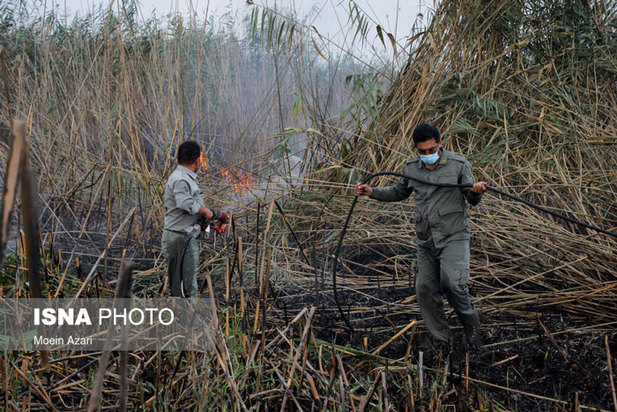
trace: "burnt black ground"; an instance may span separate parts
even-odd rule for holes
[[[507,409],[520,411],[571,410],[577,392],[580,405],[611,410],[613,406],[604,339],[608,336],[611,355],[617,354],[617,333],[612,325],[607,329],[596,328],[592,322],[582,323],[559,313],[530,313],[520,316],[481,313],[481,349],[470,352],[470,377],[484,382],[562,401],[566,404],[552,402],[480,384],[470,385],[485,392],[495,401]],[[368,338],[369,350],[375,349],[396,333],[392,323],[399,329],[411,321],[418,311],[415,303],[409,304],[409,314],[391,314],[387,306],[367,296],[348,291],[339,291],[340,303],[345,311],[360,307],[368,308],[360,314],[349,314],[349,320],[356,330],[352,334],[347,330],[331,296],[286,291],[288,296],[277,301],[281,316],[284,303],[288,316],[292,316],[302,307],[312,305],[317,307],[314,332],[317,338],[358,349],[363,349],[363,339]],[[465,371],[465,353],[467,349],[455,315],[448,318],[454,334],[454,350],[451,355],[451,383],[460,391],[464,384],[455,375]],[[419,350],[424,352],[425,366],[443,368],[444,364],[437,361],[437,353],[424,326],[420,325],[411,340],[411,362],[417,364]],[[410,293],[400,289],[376,288],[362,291],[383,301],[399,302]],[[403,359],[412,333],[408,332],[392,344],[381,354],[391,359]],[[617,367],[613,358],[613,370]]]

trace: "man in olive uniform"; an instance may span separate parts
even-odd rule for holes
[[[433,183],[473,184],[469,189],[447,188],[424,185],[410,179],[400,178],[395,185],[382,188],[373,188],[364,184],[357,184],[355,195],[367,195],[374,199],[390,202],[406,199],[414,192],[416,233],[418,238],[416,285],[416,294],[423,318],[429,331],[439,344],[450,346],[451,336],[443,306],[444,293],[463,324],[465,334],[472,346],[477,346],[477,332],[479,317],[470,299],[468,288],[470,252],[469,245],[470,234],[469,217],[465,201],[472,205],[477,205],[486,189],[486,182],[474,183],[471,165],[465,158],[442,148],[438,128],[423,123],[415,129],[412,136],[419,155],[407,161],[403,174]]]
[[[204,206],[204,199],[202,190],[198,186],[196,173],[200,166],[201,146],[193,141],[185,141],[178,147],[177,156],[178,166],[170,176],[165,186],[164,203],[166,210],[162,240],[162,251],[168,265],[168,272],[169,288],[172,296],[180,297],[184,288],[184,297],[196,297],[198,293],[197,274],[199,263],[199,249],[196,237],[191,235],[194,226],[199,224],[202,216],[206,223],[218,218],[212,210]],[[218,221],[214,223],[222,226],[223,231],[225,224]]]

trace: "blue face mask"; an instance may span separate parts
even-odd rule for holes
[[[420,160],[424,163],[429,165],[433,165],[434,164],[439,160],[440,154],[439,149],[436,153],[429,155],[420,155]]]

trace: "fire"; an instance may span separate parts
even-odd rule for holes
[[[200,164],[201,168],[203,171],[207,171],[209,166],[208,164],[208,160],[206,154],[205,155],[206,151],[205,145],[201,151],[200,158]]]
[[[253,180],[252,176],[248,173],[237,173],[237,178],[233,182],[233,190],[238,193],[242,193],[249,190],[253,187]]]
[[[242,194],[251,190],[254,186],[254,180],[251,173],[241,171],[235,167],[231,167],[223,170],[218,173],[214,170],[209,173],[209,176],[219,181],[220,184],[230,185],[232,189],[235,193]],[[210,166],[208,160],[205,148],[205,145],[200,156],[201,171],[208,172]]]
[[[244,193],[252,189],[253,185],[253,178],[249,173],[245,173],[241,172],[236,168],[232,168],[224,170],[220,173],[225,182],[226,183],[232,185],[232,190],[236,193]]]

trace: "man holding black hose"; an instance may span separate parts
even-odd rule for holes
[[[200,230],[196,225],[204,228],[211,223],[213,228],[220,233],[225,229],[228,215],[224,212],[216,212],[204,206],[203,192],[197,183],[197,171],[200,166],[201,146],[193,141],[186,141],[179,145],[177,154],[178,166],[170,176],[165,186],[164,203],[166,210],[162,240],[162,251],[168,265],[169,288],[171,292],[171,296],[180,297],[184,289],[184,297],[196,297],[199,292],[197,282],[197,274],[199,263],[199,248],[197,242]]]
[[[395,185],[382,188],[373,188],[365,184],[358,184],[355,189],[355,195],[367,195],[376,200],[391,202],[407,199],[413,191],[416,204],[415,216],[416,232],[418,239],[416,284],[416,295],[426,326],[439,345],[449,348],[452,340],[443,306],[444,293],[461,322],[468,342],[472,347],[477,347],[479,319],[478,314],[470,299],[468,288],[470,255],[469,248],[470,231],[469,220],[465,199],[472,205],[477,205],[486,189],[486,182],[474,182],[471,165],[464,157],[442,149],[438,128],[423,123],[415,129],[412,135],[414,143],[419,155],[408,160],[402,174],[432,183],[444,184],[473,184],[471,188],[456,188],[429,186],[410,179],[400,178]]]

